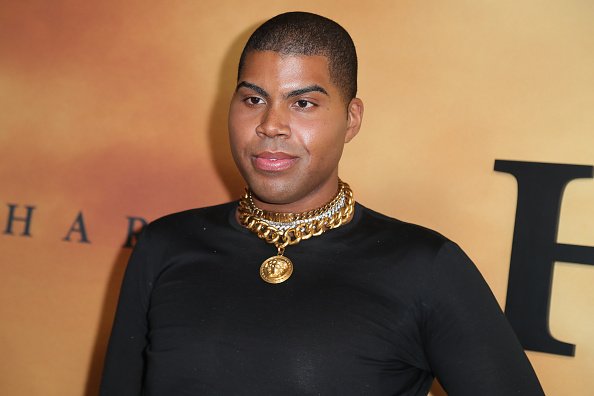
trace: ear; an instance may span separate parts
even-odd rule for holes
[[[347,128],[345,136],[345,143],[347,143],[355,137],[359,131],[361,126],[363,116],[364,108],[362,100],[358,98],[353,98],[349,103],[347,109]]]

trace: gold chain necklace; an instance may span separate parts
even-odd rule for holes
[[[240,199],[238,210],[240,223],[249,230],[268,243],[276,245],[277,254],[265,260],[260,267],[260,275],[263,280],[269,283],[281,283],[288,279],[293,271],[293,263],[284,254],[286,246],[296,244],[303,240],[320,235],[326,231],[340,226],[348,222],[353,216],[355,203],[352,191],[347,183],[342,182],[339,178],[339,186],[338,191],[334,198],[322,207],[310,211],[299,213],[282,213],[265,211],[257,207],[253,201],[251,191],[247,188],[245,195]]]

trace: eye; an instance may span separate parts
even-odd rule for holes
[[[252,96],[244,99],[244,103],[245,102],[249,105],[258,105],[263,104],[265,103],[263,99],[259,97],[253,96]]]
[[[302,99],[295,102],[295,104],[298,108],[302,109],[309,108],[315,106],[315,104],[307,100]]]

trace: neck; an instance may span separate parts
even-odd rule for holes
[[[338,227],[349,222],[354,212],[355,203],[351,189],[346,183],[339,181],[339,187],[332,199],[323,205],[312,210],[297,213],[268,211],[258,207],[254,201],[251,193],[248,189],[245,195],[240,199],[236,215],[239,223],[253,232],[257,233],[260,238],[265,239],[269,243],[275,243],[279,249],[284,247],[288,244],[298,243],[302,238],[307,239],[312,236],[318,235],[326,230]],[[296,240],[291,242],[292,238]]]
[[[340,180],[337,180],[337,187],[332,197],[323,203],[308,210],[286,211],[271,210],[258,205],[258,202],[248,189],[244,196],[240,199],[238,208],[236,212],[236,220],[245,227],[250,218],[260,221],[264,221],[267,225],[271,225],[279,230],[292,227],[297,223],[309,222],[325,218],[328,220],[335,216],[335,219],[326,224],[333,228],[342,224],[346,224],[351,220],[354,207],[354,203],[352,191],[348,185]],[[339,218],[339,223],[335,225],[335,223]]]
[[[333,199],[337,193],[339,188],[338,177],[334,183],[330,183],[313,191],[305,196],[293,202],[269,202],[262,200],[256,195],[252,193],[252,199],[255,205],[260,209],[266,211],[284,213],[301,213],[310,211],[322,207]]]

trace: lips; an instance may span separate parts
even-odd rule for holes
[[[299,158],[283,152],[263,152],[254,156],[254,164],[257,169],[268,172],[279,172],[284,171],[288,169],[294,165]]]

